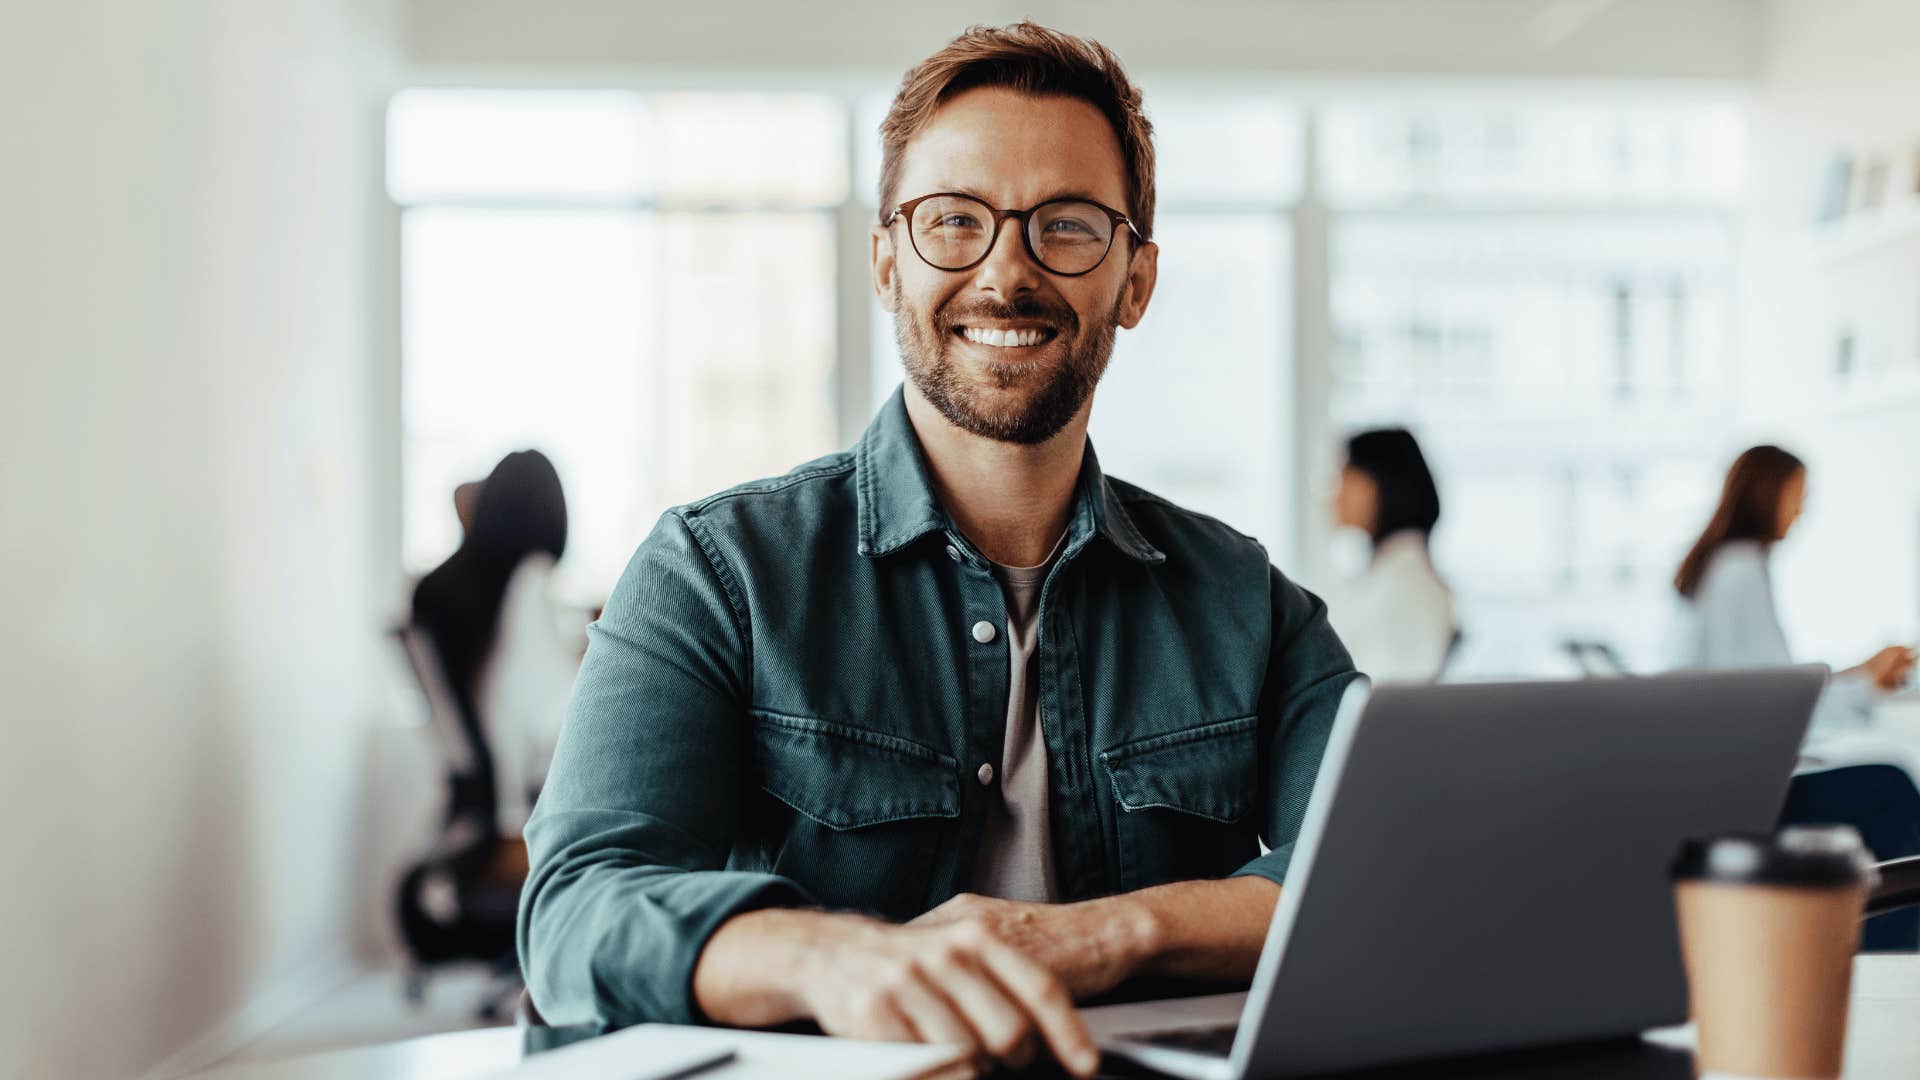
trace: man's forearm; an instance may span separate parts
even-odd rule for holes
[[[1137,971],[1195,979],[1250,980],[1255,970],[1282,887],[1262,877],[1241,876],[1224,879],[1169,883],[1116,897],[1112,900],[1145,915],[1153,929]]]

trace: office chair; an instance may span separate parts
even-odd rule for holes
[[[457,965],[481,962],[489,967],[489,984],[475,1010],[476,1020],[490,1024],[505,1015],[522,986],[514,937],[519,892],[527,872],[524,842],[499,836],[483,791],[491,785],[485,750],[463,723],[431,638],[418,627],[403,624],[392,629],[425,698],[431,731],[448,781],[448,812],[429,849],[404,873],[395,891],[395,915],[409,956],[404,988],[409,1002],[421,1002],[430,976]]]
[[[1908,910],[1920,904],[1915,866],[1920,863],[1920,792],[1905,770],[1890,764],[1860,764],[1802,773],[1793,777],[1780,816],[1781,825],[1842,823],[1854,827],[1880,863],[1883,880],[1873,914],[1862,931],[1861,950],[1913,952],[1920,947],[1920,910]]]
[[[1920,855],[1885,861],[1878,864],[1880,883],[1870,894],[1864,915],[1869,918],[1920,906]]]

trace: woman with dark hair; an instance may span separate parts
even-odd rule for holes
[[[565,551],[568,517],[559,478],[551,462],[537,450],[508,454],[477,488],[462,485],[471,519],[458,550],[420,581],[413,594],[412,620],[430,639],[472,751],[473,766],[454,778],[449,817],[465,817],[505,836],[518,836],[543,772],[557,721],[546,718],[559,707],[525,691],[529,682],[553,684],[543,670],[554,667],[558,629],[552,614],[549,584],[554,564]],[[559,678],[571,679],[570,665]]]
[[[1431,681],[1440,674],[1455,633],[1451,592],[1433,568],[1427,543],[1441,513],[1436,485],[1415,437],[1403,428],[1363,431],[1347,440],[1345,462],[1334,501],[1335,524],[1367,534],[1371,554],[1365,571],[1336,591],[1328,615],[1359,669],[1377,681]]]
[[[1792,663],[1793,658],[1775,608],[1769,566],[1772,547],[1786,537],[1803,510],[1808,473],[1801,459],[1777,446],[1760,445],[1741,453],[1728,472],[1719,503],[1704,530],[1680,564],[1674,583],[1687,608],[1676,657],[1681,667],[1750,667]],[[1914,650],[1891,645],[1856,667],[1835,674],[1815,716],[1815,732],[1826,735],[1865,725],[1874,697],[1900,687],[1915,665]]]

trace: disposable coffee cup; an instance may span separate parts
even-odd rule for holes
[[[1842,1070],[1852,971],[1866,896],[1877,879],[1873,859],[1852,827],[1791,827],[1772,837],[1733,835],[1688,841],[1673,864],[1678,923],[1697,1036],[1697,1060],[1701,1073],[1760,1078],[1833,1078]]]

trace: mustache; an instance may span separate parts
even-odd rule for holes
[[[1056,328],[1063,337],[1070,337],[1078,328],[1078,320],[1072,308],[1062,303],[1053,303],[1034,296],[1020,296],[1009,302],[979,299],[953,303],[936,314],[935,324],[944,334],[962,326],[980,322],[1025,320],[1042,321]]]

